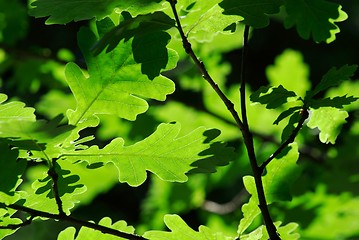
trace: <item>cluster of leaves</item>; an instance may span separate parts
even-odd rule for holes
[[[175,1],[154,0],[114,1],[95,1],[35,0],[29,7],[30,16],[47,17],[46,24],[64,24],[74,21],[91,20],[89,26],[81,28],[76,37],[87,68],[73,62],[74,56],[66,50],[59,51],[57,61],[40,59],[36,62],[26,60],[16,65],[8,47],[0,50],[0,72],[4,73],[13,67],[19,75],[10,80],[18,87],[19,96],[29,90],[39,95],[41,86],[48,85],[49,91],[32,107],[28,107],[20,100],[7,101],[7,95],[0,94],[0,147],[2,154],[0,161],[0,239],[13,234],[22,226],[51,219],[80,223],[71,217],[75,208],[90,202],[100,193],[105,192],[115,184],[124,183],[136,188],[147,181],[150,185],[147,197],[143,205],[142,221],[134,228],[122,220],[112,223],[111,218],[105,217],[93,225],[85,225],[77,232],[73,227],[65,228],[56,239],[120,239],[124,238],[155,239],[268,239],[266,228],[258,219],[260,212],[255,181],[252,176],[242,176],[250,173],[238,127],[216,93],[201,78],[191,66],[178,36],[177,26],[171,6]],[[318,177],[318,186],[312,191],[295,195],[290,192],[297,180],[315,173],[305,173],[306,168],[297,165],[300,149],[308,144],[306,136],[318,130],[320,142],[334,144],[350,112],[357,110],[358,84],[350,80],[358,67],[354,65],[330,69],[313,89],[309,89],[308,70],[298,51],[286,50],[266,72],[271,86],[264,86],[253,92],[248,88],[251,102],[260,104],[246,107],[252,131],[261,135],[282,136],[279,145],[285,147],[270,161],[264,161],[262,181],[268,204],[273,204],[278,216],[283,222],[274,222],[282,239],[297,239],[301,236],[318,238],[359,235],[359,228],[354,226],[329,234],[320,224],[339,200],[355,206],[359,199],[345,194],[325,195],[323,187],[330,174]],[[230,64],[223,59],[224,54],[240,47],[244,23],[255,29],[267,27],[271,16],[281,18],[286,29],[295,26],[300,37],[318,42],[332,42],[339,31],[336,22],[344,21],[348,17],[340,5],[326,1],[262,0],[218,0],[202,1],[188,0],[175,3],[184,32],[215,81],[239,110],[238,85],[227,85],[225,77],[231,70]],[[224,186],[243,186],[250,195],[248,202],[230,217],[206,216],[204,223],[209,227],[201,226],[195,232],[178,214],[205,206],[208,193]],[[0,8],[4,16],[0,23],[0,41],[7,46],[13,46],[26,35],[26,9],[18,1],[8,4],[0,0]],[[158,104],[175,91],[175,81],[179,89],[195,92],[204,104],[200,108],[173,100]],[[292,219],[284,212],[300,207],[318,210],[317,217],[308,225],[296,224],[302,219]],[[337,207],[336,212],[347,217],[333,219],[328,225],[342,225],[359,216],[348,208]],[[275,144],[265,142],[257,155],[271,155],[279,147]],[[295,143],[292,139],[304,122],[309,111],[306,132]],[[350,147],[349,143],[335,149],[331,161],[337,160]],[[350,128],[351,137],[358,139],[359,131],[357,123]],[[156,230],[167,226],[170,231]],[[20,10],[13,13],[15,7],[10,5],[15,4]],[[225,142],[234,144],[237,149],[228,146]],[[311,204],[307,201],[312,198],[316,200]],[[355,160],[356,152],[349,160]],[[207,175],[194,173],[215,173]],[[12,21],[15,16],[20,20]]]

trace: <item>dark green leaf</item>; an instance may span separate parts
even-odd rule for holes
[[[339,4],[322,0],[285,0],[285,6],[287,14],[288,14],[285,20],[285,27],[290,28],[296,25],[298,33],[303,38],[308,40],[311,34],[315,42],[319,42],[326,41],[327,43],[331,42],[335,40],[335,34],[339,32],[339,29],[335,23],[336,22],[345,21],[347,17],[346,13],[341,10],[341,6]]]
[[[329,70],[323,77],[317,86],[313,90],[309,92],[309,96],[306,96],[306,98],[311,98],[313,97],[320,92],[325,90],[331,87],[337,86],[341,83],[346,80],[349,80],[354,74],[357,68],[357,65],[353,65],[349,66],[348,65],[344,65],[344,66],[338,69],[334,67]]]
[[[299,112],[295,112],[290,118],[288,123],[285,128],[284,128],[281,136],[281,140],[282,142],[286,141],[291,134],[295,128],[295,124],[297,124],[298,123],[300,119],[300,115]]]
[[[293,107],[288,109],[281,113],[278,117],[274,122],[273,124],[274,124],[278,125],[280,121],[281,121],[287,117],[291,115],[298,110],[302,108],[301,106],[295,106],[297,107]]]
[[[256,91],[250,96],[250,100],[253,102],[258,102],[266,105],[266,108],[270,109],[274,109],[279,107],[287,102],[287,98],[291,97],[295,97],[296,95],[293,91],[289,91],[285,89],[282,85],[277,86],[279,87],[262,87]]]
[[[316,99],[312,99],[308,101],[308,106],[312,108],[317,109],[321,107],[329,107],[342,108],[346,105],[348,105],[358,100],[359,98],[357,97],[349,96],[343,95],[345,96],[340,96],[332,98]]]
[[[111,13],[115,7],[119,4],[117,0],[94,0],[90,1],[84,0],[36,0],[30,5],[35,8],[30,8],[30,15],[37,17],[49,17],[46,22],[46,24],[64,24],[73,21],[89,20],[90,19],[95,18],[99,20],[105,17]]]
[[[279,12],[279,7],[283,4],[283,0],[224,0],[219,4],[224,10],[224,14],[231,15],[238,15],[244,18],[243,22],[247,25],[249,25],[255,28],[262,28],[268,26],[269,22],[269,14],[274,14]]]

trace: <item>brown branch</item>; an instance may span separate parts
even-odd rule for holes
[[[189,55],[194,62],[201,73],[203,78],[208,82],[226,106],[229,111],[235,120],[237,124],[241,130],[244,128],[242,121],[240,119],[238,114],[234,108],[234,104],[229,100],[212,78],[209,74],[203,62],[199,60],[193,51],[193,50],[190,43],[184,33],[179,18],[177,11],[175,6],[177,2],[176,0],[167,0],[170,4],[177,24],[177,28],[180,34],[185,52]]]
[[[53,183],[52,186],[52,191],[58,208],[59,214],[59,215],[64,216],[66,215],[63,209],[63,204],[59,193],[59,189],[58,182],[59,176],[55,169],[57,162],[56,164],[57,159],[52,159],[52,163],[48,172],[48,174],[51,178]]]
[[[190,43],[184,33],[176,8],[177,0],[167,0],[170,4],[176,21],[178,30],[180,34],[185,51],[192,59],[202,74],[203,78],[208,82],[226,106],[233,117],[237,125],[240,129],[242,133],[255,180],[255,181],[259,202],[259,207],[262,213],[263,217],[270,239],[275,240],[280,239],[269,212],[264,192],[261,173],[256,159],[253,142],[253,138],[248,126],[247,115],[246,117],[245,94],[244,64],[245,58],[242,59],[241,70],[241,104],[242,120],[240,119],[238,114],[234,108],[234,104],[229,100],[210,76],[203,62],[199,60],[193,51]],[[245,52],[247,47],[249,28],[247,25],[245,28],[244,38],[243,57],[245,57]]]
[[[301,117],[296,127],[292,132],[286,141],[283,142],[278,148],[267,160],[263,162],[259,168],[262,174],[266,166],[277,156],[291,143],[295,140],[295,138],[298,134],[303,125],[305,120],[307,119],[309,114],[307,109],[304,107],[303,107],[300,112]]]
[[[223,203],[218,203],[213,201],[207,200],[205,201],[201,207],[204,210],[221,215],[229,214],[229,213],[233,212],[239,208],[244,202],[248,194],[248,192],[243,188],[240,192],[235,195],[229,202]]]
[[[9,208],[20,211],[25,212],[31,215],[31,217],[29,220],[35,217],[43,217],[56,220],[63,221],[75,224],[78,224],[101,232],[105,234],[109,234],[115,236],[131,240],[147,240],[144,237],[134,234],[124,232],[94,223],[81,220],[65,215],[58,214],[54,214],[37,210],[33,209],[27,207],[14,204],[6,205],[6,207]]]

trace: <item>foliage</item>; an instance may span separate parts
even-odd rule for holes
[[[289,39],[302,38],[313,50],[335,41],[334,48],[346,43],[335,39],[347,32],[345,27],[340,34],[342,21],[351,22],[353,17],[344,6],[328,0],[236,0],[181,1],[171,0],[98,1],[32,0],[27,6],[18,0],[10,1],[0,0],[0,152],[0,239],[207,239],[351,239],[359,237],[358,217],[358,153],[357,143],[359,139],[357,66],[352,59],[309,55],[320,64],[309,64],[308,52],[296,41],[276,38],[275,42],[259,39],[258,34],[268,31],[276,36],[274,26],[283,25],[283,32],[293,34],[289,29],[295,27],[298,34]],[[264,47],[269,49],[282,39],[280,48],[262,70],[267,80],[263,81],[258,73]],[[36,31],[46,25],[52,31],[46,46],[33,42],[33,37],[45,37]],[[74,47],[66,42],[69,35],[78,40]],[[56,35],[61,24],[65,34]],[[323,74],[321,65],[330,70]]]

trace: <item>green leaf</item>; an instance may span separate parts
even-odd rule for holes
[[[7,96],[4,94],[0,93],[0,126],[3,122],[22,121],[34,121],[36,120],[36,116],[34,114],[35,109],[33,108],[27,107],[26,108],[24,103],[16,101],[5,103],[3,103],[7,100]]]
[[[227,15],[223,14],[223,9],[217,4],[221,1],[217,0],[209,0],[207,1],[195,1],[191,3],[187,6],[182,6],[187,8],[191,6],[189,10],[183,9],[179,12],[181,19],[181,23],[185,33],[189,40],[195,40],[199,42],[211,42],[216,35],[220,33],[230,34],[235,32],[229,28],[228,27],[234,23],[234,29],[236,28],[235,24],[244,19],[240,16],[236,15]],[[181,10],[181,5],[177,7]]]
[[[341,126],[346,122],[345,119],[349,116],[347,112],[336,108],[330,107],[320,107],[322,108],[310,110],[312,111],[309,121],[307,124],[307,126],[313,129],[318,128],[320,132],[319,134],[319,138],[322,143],[330,143],[334,144],[336,139],[340,132]]]
[[[85,57],[90,77],[85,77],[80,68],[75,63],[69,63],[66,67],[65,71],[68,83],[77,101],[77,107],[75,111],[71,110],[67,114],[71,124],[76,125],[80,122],[85,120],[95,114],[113,114],[130,120],[134,120],[138,114],[145,112],[148,108],[148,103],[142,98],[150,98],[163,101],[167,94],[174,92],[174,83],[167,78],[161,75],[155,77],[151,80],[146,75],[141,72],[142,64],[136,60],[136,57],[132,51],[134,42],[131,39],[126,41],[122,40],[116,48],[110,54],[102,53],[95,57],[92,54],[90,50],[97,40],[93,33],[86,29],[81,29],[79,33],[79,44]],[[172,52],[168,56],[168,61],[165,69],[167,70],[175,66],[178,57]],[[152,42],[153,45],[145,45],[147,46],[156,49],[156,42]],[[146,59],[147,55],[139,55]],[[106,22],[102,24],[109,24],[109,20]],[[152,67],[156,68],[156,64]]]
[[[343,21],[347,19],[347,14],[341,10],[341,6],[339,4],[322,0],[285,0],[285,7],[287,14],[284,24],[286,28],[290,28],[296,25],[297,31],[302,38],[307,39],[312,35],[314,42],[320,42],[324,41],[329,43],[335,40],[335,34],[339,32],[339,27],[334,23]]]
[[[332,98],[316,99],[312,99],[308,101],[308,106],[315,109],[322,107],[329,107],[342,108],[346,105],[349,105],[359,99],[358,97],[349,96],[343,95],[345,96],[339,96]]]
[[[311,84],[309,80],[309,66],[304,63],[302,53],[291,49],[287,49],[276,58],[274,65],[271,65],[266,68],[266,74],[269,80],[271,86],[277,86],[281,84],[284,88],[295,92],[297,96],[304,97],[306,91],[310,89]]]
[[[105,32],[104,36],[101,39],[94,47],[94,54],[96,55],[105,49],[108,52],[112,51],[119,43],[122,39],[126,41],[133,38],[132,46],[133,54],[135,61],[142,64],[141,68],[142,72],[148,75],[150,80],[159,75],[161,69],[165,69],[169,58],[171,55],[176,56],[176,53],[166,47],[171,37],[169,34],[163,31],[175,26],[175,21],[162,12],[158,12],[151,14],[138,16],[133,18],[125,11],[121,16],[123,19],[118,26],[113,26],[112,22],[108,20],[103,21],[98,25],[100,30]]]
[[[0,140],[0,149],[1,153],[0,164],[0,203],[10,204],[15,202],[18,198],[15,193],[16,190],[22,181],[21,177],[25,170],[26,166],[26,162],[24,159],[17,161],[18,154],[18,150],[12,150],[4,140]]]
[[[96,230],[85,227],[81,227],[77,235],[76,233],[76,229],[73,227],[69,227],[59,233],[57,240],[86,240],[90,239],[103,240],[117,240],[126,239],[124,238],[102,233],[101,231]],[[128,226],[126,222],[122,220],[114,223],[112,223],[112,220],[108,217],[104,217],[106,218],[101,219],[98,224],[102,226],[108,227],[123,232],[132,234],[135,230],[132,226]]]
[[[56,159],[61,152],[61,145],[65,140],[71,133],[71,130],[75,128],[69,125],[65,125],[59,126],[60,121],[62,120],[62,116],[58,116],[58,117],[48,122],[41,120],[35,122],[29,121],[18,121],[14,120],[9,122],[0,123],[0,137],[5,138],[14,146],[22,150],[26,150],[31,152],[29,158],[32,159],[36,159],[36,158],[50,161],[52,157]]]
[[[290,223],[284,226],[281,226],[281,222],[276,222],[274,223],[276,227],[281,239],[290,240],[296,240],[300,238],[300,236],[298,233],[294,233],[294,231],[298,228],[298,224],[294,223]],[[261,225],[260,227],[248,234],[247,234],[240,236],[240,240],[268,240],[269,238],[268,234],[264,225]]]
[[[1,17],[0,24],[0,43],[4,43],[7,44],[12,45],[25,36],[27,31],[28,23],[28,19],[26,6],[22,4],[17,0],[10,1],[0,1],[0,13]],[[16,29],[16,31],[13,30]]]
[[[256,200],[254,196],[250,197],[249,202],[243,205],[241,209],[243,214],[243,218],[240,221],[240,223],[238,227],[238,231],[237,231],[239,235],[242,235],[247,228],[252,224],[254,220],[261,212],[258,206],[258,202]]]
[[[287,201],[291,200],[290,188],[294,181],[299,176],[300,170],[297,165],[296,162],[299,156],[297,143],[293,143],[289,145],[290,149],[284,156],[279,156],[273,160],[266,168],[266,175],[262,177],[263,185],[268,204],[278,201]],[[254,179],[252,176],[246,176],[242,179],[247,190],[255,199],[257,204],[258,202],[259,204],[256,189]]]
[[[11,224],[18,224],[22,223],[21,219],[16,218],[12,218],[6,215],[7,216],[1,216],[0,214],[0,226],[7,226]],[[0,229],[0,239],[4,239],[5,237],[10,235],[17,231],[19,229]]]
[[[31,5],[33,8],[30,9],[30,15],[37,17],[50,17],[46,20],[46,24],[64,24],[73,21],[89,20],[90,19],[95,18],[99,20],[109,15],[118,4],[118,1],[114,0],[91,0],[93,1],[82,0],[34,0]]]
[[[138,16],[136,15],[144,14],[153,13],[157,11],[162,11],[170,7],[166,0],[132,0],[130,1],[118,1],[117,5],[118,11],[115,12],[119,12],[125,11],[129,12],[132,16]]]
[[[261,28],[265,27],[269,25],[269,14],[274,14],[279,12],[279,9],[283,2],[282,0],[224,0],[219,4],[224,10],[224,14],[231,15],[238,15],[244,18],[243,23],[251,26],[254,28]]]
[[[167,226],[172,232],[154,231],[149,231],[144,234],[144,237],[150,240],[179,240],[177,239],[186,240],[194,240],[192,239],[201,240],[233,240],[233,237],[226,236],[220,232],[215,232],[207,227],[203,226],[199,226],[199,231],[197,232],[192,229],[177,215],[167,215],[163,218]]]
[[[130,146],[124,146],[124,140],[121,138],[116,138],[109,144],[102,149],[95,146],[79,151],[73,151],[62,155],[74,163],[79,160],[88,162],[89,164],[98,163],[107,163],[111,162],[119,169],[119,182],[126,182],[132,186],[137,186],[143,183],[146,179],[146,171],[152,172],[164,180],[174,182],[183,182],[187,181],[187,177],[185,173],[194,168],[205,165],[201,162],[208,159],[206,168],[211,170],[213,164],[223,165],[232,159],[219,159],[219,161],[213,158],[213,153],[208,139],[213,139],[213,135],[202,127],[197,129],[185,136],[176,138],[180,130],[180,124],[161,124],[153,134],[142,141]],[[213,151],[217,153],[218,149]],[[223,150],[228,152],[229,149]]]
[[[310,98],[314,96],[320,92],[325,90],[331,87],[337,86],[343,82],[343,81],[348,80],[352,77],[357,69],[358,65],[354,65],[348,66],[349,65],[345,65],[339,69],[337,69],[334,67],[329,70],[323,77],[317,86],[313,90],[309,92],[309,96]]]
[[[277,86],[279,87],[265,87],[263,86],[256,91],[251,94],[250,99],[253,102],[258,102],[262,104],[265,104],[267,109],[274,109],[286,103],[288,98],[293,97],[297,96],[296,95],[293,91],[289,91],[285,89],[282,85]]]
[[[273,124],[274,124],[278,125],[280,121],[281,121],[287,117],[291,115],[295,112],[301,109],[303,107],[299,106],[295,106],[297,107],[293,107],[288,109],[281,113],[278,117],[274,122]]]
[[[27,207],[30,208],[55,214],[58,214],[58,208],[53,194],[52,187],[53,182],[47,172],[48,169],[44,169],[42,173],[38,178],[32,185],[32,189],[27,189],[27,195],[24,196],[24,201],[22,204]],[[72,209],[78,201],[77,196],[85,192],[86,188],[82,183],[78,183],[80,179],[78,175],[74,175],[71,171],[64,168],[60,166],[61,161],[57,161],[59,162],[55,165],[55,169],[59,177],[57,182],[58,184],[58,189],[63,205],[63,209],[66,214],[70,214],[70,209]]]

